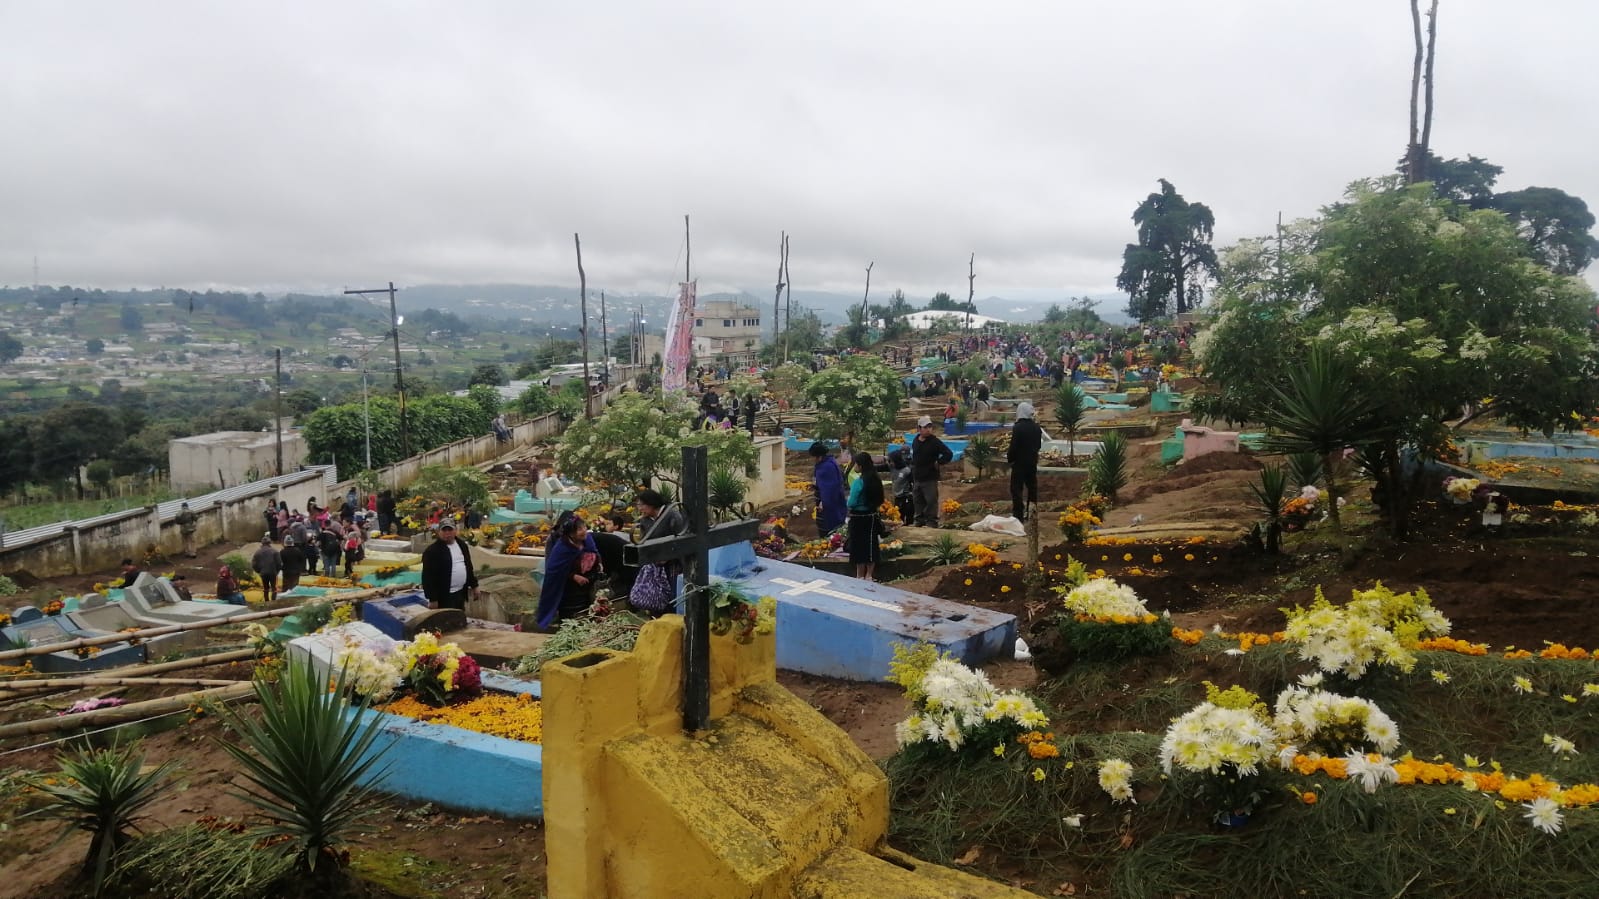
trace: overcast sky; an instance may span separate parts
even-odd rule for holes
[[[682,214],[693,215],[693,267],[704,291],[773,284],[780,230],[790,231],[796,289],[856,291],[871,260],[874,290],[964,294],[968,253],[977,253],[977,296],[1112,293],[1134,206],[1164,177],[1216,213],[1218,245],[1272,230],[1279,209],[1290,219],[1312,214],[1356,178],[1390,171],[1406,145],[1411,34],[1406,0],[1104,0],[1100,2],[541,2],[5,2],[0,4],[0,284],[30,284],[35,254],[44,283],[81,285],[317,289],[397,283],[576,283],[571,234],[581,232],[590,286],[665,292],[682,274]],[[1444,157],[1477,154],[1505,167],[1499,189],[1554,185],[1599,205],[1593,50],[1599,7],[1593,0],[1441,0],[1433,149]]]

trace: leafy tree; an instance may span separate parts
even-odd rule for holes
[[[79,499],[84,497],[83,467],[105,454],[121,440],[120,428],[113,412],[101,406],[79,402],[70,402],[35,419],[31,442],[34,450],[34,471],[41,478],[74,478]]]
[[[501,411],[501,401],[499,393],[494,387],[482,384],[475,384],[468,389],[468,398],[480,408],[484,416],[491,420]]]
[[[1167,180],[1159,179],[1161,190],[1148,196],[1136,209],[1132,218],[1138,229],[1138,243],[1125,246],[1123,269],[1117,280],[1118,287],[1131,295],[1127,313],[1142,322],[1166,316],[1175,302],[1175,312],[1183,313],[1199,306],[1203,296],[1202,278],[1215,275],[1218,268],[1217,257],[1211,245],[1215,223],[1213,214],[1206,204],[1187,202]]]
[[[549,389],[539,384],[531,384],[518,397],[515,403],[516,408],[525,416],[530,418],[546,415],[555,410],[555,397]]]
[[[484,385],[492,387],[506,385],[508,380],[501,366],[494,364],[484,364],[478,366],[471,375],[468,382],[468,386]]]
[[[124,304],[121,309],[119,322],[123,331],[129,333],[141,331],[144,323],[141,310],[136,306],[129,304]]]
[[[284,392],[283,405],[285,414],[298,418],[308,415],[323,405],[322,396],[317,392],[308,388],[297,388]]]
[[[1379,499],[1397,538],[1405,536],[1416,485],[1406,477],[1405,455],[1434,453],[1451,429],[1478,415],[1496,416],[1513,426],[1546,433],[1576,427],[1599,407],[1599,348],[1592,335],[1594,293],[1578,279],[1558,275],[1529,258],[1524,241],[1503,213],[1474,210],[1437,196],[1430,185],[1403,186],[1391,180],[1354,184],[1343,203],[1327,208],[1301,248],[1289,248],[1279,270],[1245,254],[1243,267],[1222,277],[1223,313],[1194,347],[1215,391],[1195,406],[1236,420],[1263,419],[1308,444],[1343,439],[1346,445],[1370,445],[1369,457],[1378,461]],[[1372,406],[1364,433],[1333,434],[1332,418],[1356,407]],[[1320,388],[1344,392],[1341,399],[1316,398]],[[1297,393],[1304,408],[1296,409],[1284,398]],[[1336,378],[1314,368],[1323,364],[1339,373]],[[1319,415],[1322,425],[1305,427]]]
[[[787,321],[783,336],[783,344],[791,354],[808,354],[822,345],[822,323],[814,313],[806,312]]]
[[[8,363],[21,356],[24,350],[23,344],[8,332],[0,331],[0,364]]]
[[[819,413],[817,427],[819,437],[845,437],[853,446],[856,440],[877,440],[893,428],[903,390],[899,376],[875,355],[862,354],[853,356],[810,377],[803,388],[803,393]]]
[[[1525,189],[1493,195],[1492,207],[1506,214],[1515,225],[1535,260],[1559,274],[1578,275],[1586,269],[1599,251],[1599,241],[1591,234],[1596,218],[1583,200],[1556,188],[1530,187]]]
[[[86,476],[94,487],[103,495],[108,491],[115,476],[115,469],[110,461],[103,459],[98,459],[86,465]]]
[[[105,342],[99,338],[91,338],[86,341],[85,348],[89,355],[98,355],[104,352],[105,346]]]
[[[955,300],[946,292],[939,292],[933,296],[926,307],[926,311],[967,311],[976,312],[975,305],[969,302],[960,302]]]
[[[1427,178],[1438,196],[1476,209],[1489,208],[1492,204],[1495,182],[1503,172],[1503,168],[1469,153],[1466,159],[1443,159],[1429,150],[1425,167]],[[1402,157],[1396,167],[1396,172],[1403,174],[1407,171],[1408,158]]]
[[[657,480],[680,486],[678,471],[683,445],[706,445],[709,471],[722,469],[748,472],[758,456],[747,434],[737,430],[705,430],[693,428],[698,408],[681,393],[649,396],[630,392],[622,395],[595,419],[578,419],[564,435],[555,457],[561,471],[592,486],[627,488]]]

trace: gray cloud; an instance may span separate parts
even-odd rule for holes
[[[964,294],[967,255],[977,252],[979,296],[1011,290],[1111,291],[1134,205],[1164,177],[1217,212],[1219,242],[1269,232],[1279,211],[1296,219],[1339,197],[1347,181],[1391,170],[1406,140],[1410,38],[1406,4],[1363,0],[1333,4],[1135,0],[1111,4],[810,3],[799,7],[692,3],[105,3],[0,6],[0,114],[9,127],[0,152],[6,214],[0,218],[0,282],[27,283],[35,252],[49,283],[320,288],[357,283],[574,282],[571,233],[582,232],[590,283],[620,290],[665,290],[681,275],[681,214],[694,216],[694,267],[704,289],[757,288],[774,280],[778,232],[792,232],[797,287],[857,291],[869,260],[875,289]],[[1511,11],[1488,0],[1448,0],[1441,10],[1434,150],[1445,156],[1481,155],[1506,168],[1500,186],[1555,185],[1599,204],[1599,177],[1584,157],[1599,128],[1587,113],[1586,38],[1599,23],[1599,7],[1581,0],[1550,0]]]

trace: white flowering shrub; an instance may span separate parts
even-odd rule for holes
[[[616,487],[626,489],[642,483],[647,478],[677,483],[683,446],[707,445],[709,470],[748,471],[756,462],[757,452],[747,433],[736,429],[695,430],[696,406],[682,393],[648,395],[631,393],[620,396],[598,418],[575,421],[562,438],[555,457],[560,474],[597,488]]]
[[[904,391],[899,375],[874,354],[852,356],[810,377],[803,387],[804,396],[818,410],[818,437],[834,438],[853,433],[858,443],[877,440],[893,428]]]

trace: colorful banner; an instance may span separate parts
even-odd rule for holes
[[[697,282],[680,283],[680,293],[670,313],[666,327],[661,379],[663,390],[686,390],[688,365],[692,355],[692,330],[694,322]]]

